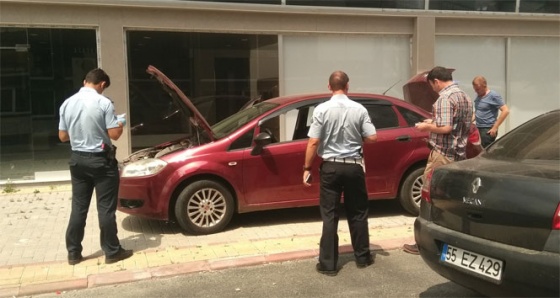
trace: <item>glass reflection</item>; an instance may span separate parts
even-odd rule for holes
[[[194,104],[210,125],[214,124],[237,112],[247,103],[252,100],[258,101],[278,96],[278,37],[274,35],[228,34],[142,31],[127,31],[128,50],[131,138],[133,151],[182,137],[190,132],[189,116],[170,101],[169,97],[161,92],[161,88],[155,80],[150,79],[146,72],[148,66],[153,65],[169,77]]]
[[[68,171],[67,162],[70,150],[69,143],[61,143],[58,139],[58,108],[67,97],[81,87],[84,75],[89,70],[97,66],[96,30],[28,28],[2,27],[0,31],[0,75],[1,79],[0,108],[0,143],[2,147],[0,151],[0,180],[36,179],[41,176],[56,180],[56,171]]]

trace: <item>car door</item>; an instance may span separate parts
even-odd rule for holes
[[[244,179],[245,199],[249,209],[265,209],[277,207],[293,207],[313,205],[317,204],[319,190],[318,167],[321,161],[319,157],[315,160],[312,173],[315,179],[311,187],[305,187],[302,182],[303,168],[305,152],[308,141],[307,133],[311,122],[313,109],[321,101],[316,101],[312,103],[295,105],[259,122],[256,134],[265,131],[273,134],[273,143],[265,146],[260,154],[251,156],[251,150],[247,150],[244,154],[243,175]]]
[[[383,100],[357,100],[367,109],[371,119],[377,131],[377,142],[364,145],[364,158],[366,166],[366,183],[368,191],[370,197],[383,198],[390,198],[395,196],[403,172],[407,169],[410,164],[409,160],[416,145],[414,141],[417,134],[414,128],[407,125],[398,116],[396,109],[389,101]]]

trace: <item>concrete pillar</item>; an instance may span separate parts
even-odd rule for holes
[[[105,94],[113,100],[115,108],[117,114],[127,113],[127,123],[124,129],[123,134],[118,141],[112,141],[118,147],[117,154],[117,158],[121,160],[128,156],[131,152],[130,131],[130,116],[128,102],[128,75],[126,65],[126,55],[125,40],[122,15],[121,14],[121,9],[110,10],[106,9],[99,17],[98,42],[98,52],[99,66],[107,72],[111,79],[111,86],[106,90]]]
[[[412,41],[412,46],[411,48],[412,56],[411,77],[423,71],[429,70],[435,66],[435,37],[436,21],[435,17],[427,16],[420,16],[416,18]]]

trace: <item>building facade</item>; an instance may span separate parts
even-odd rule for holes
[[[411,76],[438,65],[454,68],[454,79],[474,98],[471,82],[475,75],[485,75],[490,87],[502,94],[512,112],[501,128],[501,135],[540,113],[560,108],[560,12],[558,0],[394,0],[372,1],[184,1],[32,0],[0,0],[0,181],[48,181],[69,179],[67,162],[70,152],[69,144],[58,141],[58,109],[63,101],[81,87],[84,73],[99,66],[110,74],[112,84],[105,94],[114,101],[117,113],[127,113],[129,122],[120,140],[116,142],[120,159],[136,150],[178,137],[188,132],[188,115],[180,114],[158,95],[161,88],[146,74],[147,65],[153,65],[165,73],[180,87],[212,124],[235,112],[251,99],[310,92],[326,92],[328,74],[339,68],[349,73],[351,91],[381,93],[403,98],[402,87]]]

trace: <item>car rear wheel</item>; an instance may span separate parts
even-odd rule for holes
[[[423,182],[423,175],[425,168],[424,167],[413,170],[409,173],[401,185],[399,197],[400,203],[405,210],[410,213],[414,215],[418,215],[420,207],[421,197]]]
[[[217,182],[209,180],[201,180],[190,184],[180,193],[175,208],[175,213],[177,221],[184,230],[194,235],[210,234],[222,231],[229,223],[233,215],[234,203],[233,198],[229,190],[221,184]]]

